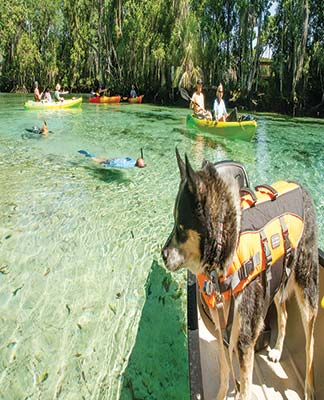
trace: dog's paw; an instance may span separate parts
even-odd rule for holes
[[[281,357],[281,351],[277,349],[273,348],[275,349],[270,349],[268,352],[268,359],[273,362],[279,362],[279,361]]]
[[[226,400],[227,396],[225,394],[225,396],[222,394],[220,394],[218,393],[216,400]]]

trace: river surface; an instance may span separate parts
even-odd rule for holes
[[[199,168],[204,158],[213,161],[233,159],[244,163],[253,186],[282,179],[297,180],[308,188],[315,201],[319,227],[320,247],[324,248],[324,189],[324,121],[312,119],[291,119],[276,115],[256,115],[258,126],[255,138],[250,142],[228,140],[207,135],[186,128],[187,109],[159,107],[145,104],[100,105],[84,103],[77,109],[54,111],[29,111],[22,108],[27,96],[1,94],[0,100],[0,399],[110,399],[189,399],[186,332],[186,272],[171,274],[164,269],[160,254],[160,250],[172,228],[173,208],[179,181],[175,152],[176,145],[181,154],[187,153],[194,167]],[[145,169],[111,170],[102,168],[77,152],[84,149],[94,154],[110,157],[138,157],[142,147],[147,165]],[[44,117],[52,133],[46,139],[25,130],[42,124]]]

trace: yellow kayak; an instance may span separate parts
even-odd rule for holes
[[[191,115],[187,115],[187,124],[189,127],[193,127],[197,128],[201,131],[206,132],[233,139],[250,140],[254,135],[256,131],[257,125],[256,121],[254,120],[235,122],[217,122],[212,120],[204,119],[199,119]]]
[[[28,101],[24,104],[25,109],[32,110],[37,110],[58,109],[62,109],[69,108],[81,105],[82,101],[82,97],[77,98],[73,99],[69,99],[59,102],[44,102],[42,101],[38,102],[32,101]]]

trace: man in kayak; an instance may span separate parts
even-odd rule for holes
[[[135,87],[132,83],[130,94],[131,99],[132,98],[136,98],[137,96],[136,89],[135,91]]]
[[[40,102],[41,100],[41,98],[43,94],[43,91],[41,94],[39,91],[38,83],[36,80],[34,83],[34,98],[36,102]]]
[[[87,157],[96,162],[100,164],[104,167],[127,169],[135,167],[142,168],[144,168],[146,165],[142,156],[136,159],[130,158],[131,157],[117,158],[108,159],[105,157],[97,157],[94,155],[84,150],[77,151],[81,154],[83,154]]]
[[[220,83],[217,88],[216,93],[216,98],[214,102],[213,112],[215,120],[218,122],[225,122],[236,121],[238,120],[237,113],[237,108],[235,107],[233,111],[229,114],[227,113],[225,103],[223,99],[223,94],[224,92],[223,85]]]
[[[197,89],[194,93],[191,100],[191,107],[194,111],[194,115],[198,118],[202,118],[211,119],[212,117],[210,112],[205,110],[204,97],[204,96],[202,92],[202,85],[203,83],[201,79],[197,79]]]

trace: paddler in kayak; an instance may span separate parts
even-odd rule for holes
[[[133,84],[131,85],[130,96],[128,97],[132,98],[136,98],[137,97],[137,93],[135,89],[135,85]]]
[[[213,112],[215,121],[220,122],[229,122],[238,121],[237,110],[236,106],[233,111],[229,114],[227,113],[225,103],[223,99],[224,89],[222,83],[220,83],[217,88],[216,91],[216,98],[214,102]]]
[[[210,111],[206,111],[205,106],[204,98],[204,94],[202,92],[202,87],[203,83],[201,79],[197,79],[197,87],[196,91],[192,96],[191,103],[190,105],[194,112],[194,116],[201,119],[212,119],[212,115],[211,115]]]
[[[60,96],[62,94],[67,94],[70,92],[66,91],[61,91],[61,86],[58,82],[55,87],[54,98],[54,100],[58,102],[62,102],[64,101],[64,97]]]
[[[135,167],[142,168],[144,168],[146,165],[143,158],[143,152],[141,148],[141,157],[134,159],[129,157],[117,158],[113,158],[109,159],[105,157],[97,157],[93,154],[89,153],[85,150],[81,150],[77,151],[81,154],[85,154],[84,155],[89,158],[93,161],[100,164],[104,167],[110,168],[127,169]]]
[[[36,80],[34,83],[34,98],[36,102],[40,102],[43,94],[43,92],[40,93],[39,88],[38,82]]]

